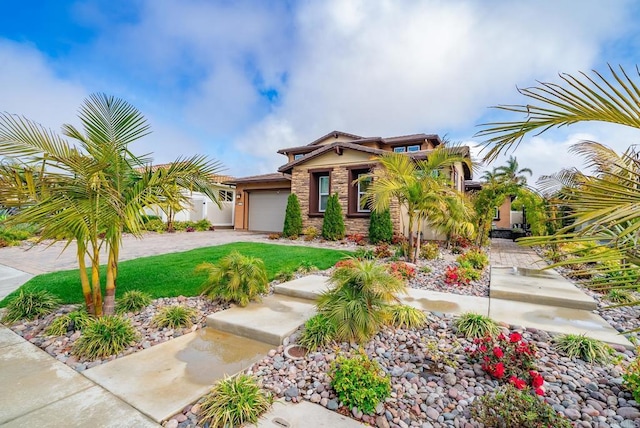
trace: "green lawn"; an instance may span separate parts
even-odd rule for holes
[[[215,262],[233,250],[236,250],[245,255],[261,258],[265,263],[269,279],[272,280],[277,273],[284,270],[294,270],[304,261],[309,262],[321,269],[327,269],[333,265],[350,252],[299,246],[290,246],[256,243],[234,243],[217,246],[197,249],[185,252],[146,257],[120,262],[116,294],[116,298],[126,291],[135,289],[147,292],[154,298],[198,295],[207,273],[195,273],[196,266],[203,262]],[[44,274],[33,278],[20,288],[27,290],[36,290],[45,289],[57,296],[66,304],[83,302],[82,293],[77,269]],[[17,290],[0,302],[0,307],[3,307],[17,294]],[[101,269],[104,284],[105,271]]]

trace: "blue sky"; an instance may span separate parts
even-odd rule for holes
[[[275,171],[286,159],[275,152],[282,147],[303,145],[334,129],[366,136],[389,136],[427,132],[472,145],[478,142],[473,137],[479,123],[502,118],[487,106],[523,102],[515,86],[530,86],[537,80],[557,80],[557,73],[605,69],[607,62],[634,71],[640,50],[640,6],[633,0],[544,0],[534,1],[464,0],[438,1],[394,0],[258,1],[152,0],[107,1],[27,0],[5,3],[0,21],[0,110],[24,115],[58,131],[62,123],[75,123],[75,114],[84,97],[96,91],[123,97],[144,112],[155,132],[137,143],[136,153],[154,152],[155,162],[168,162],[177,157],[201,153],[224,162],[230,175],[241,176]],[[532,168],[537,176],[581,163],[565,152],[570,144],[585,138],[600,141],[622,150],[637,140],[637,131],[587,123],[525,140],[515,153],[521,165]]]

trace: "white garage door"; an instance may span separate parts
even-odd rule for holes
[[[286,190],[266,190],[264,191],[251,191],[249,194],[249,210],[248,229],[254,231],[277,232],[282,232],[287,202],[290,191]]]

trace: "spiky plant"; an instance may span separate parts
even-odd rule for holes
[[[173,329],[185,327],[186,328],[191,327],[197,314],[196,310],[192,308],[181,306],[167,306],[159,310],[153,318],[152,323],[160,328],[168,328]]]
[[[478,338],[482,338],[488,336],[493,336],[498,334],[500,330],[495,321],[488,317],[480,314],[468,312],[463,314],[454,321],[454,325],[457,329],[458,333],[469,339]]]
[[[390,305],[388,308],[388,316],[390,325],[401,328],[401,327],[408,328],[419,328],[425,325],[427,319],[425,313],[420,310],[407,305]]]
[[[304,328],[297,343],[311,352],[322,346],[329,344],[334,339],[336,328],[326,316],[322,314],[318,314],[306,321]]]
[[[56,317],[45,331],[45,334],[52,336],[60,336],[64,335],[70,331],[75,331],[82,330],[92,322],[92,318],[85,310],[78,310]]]
[[[22,319],[31,320],[48,314],[57,309],[60,303],[58,299],[46,290],[28,291],[20,290],[18,295],[12,299],[6,307],[7,311],[2,321],[8,323],[12,323]]]
[[[570,358],[579,358],[587,362],[605,363],[611,360],[612,354],[614,352],[610,346],[596,339],[588,337],[584,334],[563,334],[554,339],[556,349]]]
[[[219,299],[223,301],[236,303],[244,308],[250,301],[259,298],[259,294],[268,293],[268,283],[266,270],[263,261],[257,258],[243,255],[236,251],[232,252],[219,260],[218,264],[202,263],[197,267],[197,271],[204,271],[208,273],[208,277],[203,287],[202,293],[212,299]]]
[[[118,313],[137,312],[151,303],[151,297],[149,294],[139,290],[129,290],[124,293],[122,297],[119,298],[116,304],[116,312]]]
[[[74,344],[72,354],[91,360],[108,357],[112,355],[117,355],[137,340],[139,336],[129,320],[120,316],[103,316],[105,317],[95,319],[84,328],[80,337]]]

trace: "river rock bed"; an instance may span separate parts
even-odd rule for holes
[[[57,311],[42,318],[31,321],[22,321],[9,326],[13,331],[67,365],[80,372],[84,370],[170,340],[204,327],[207,315],[228,308],[229,305],[217,303],[201,296],[193,297],[180,296],[173,298],[162,298],[153,300],[152,303],[138,313],[126,313],[121,315],[130,319],[140,338],[121,353],[102,360],[88,361],[70,354],[75,341],[80,337],[80,331],[71,331],[63,336],[47,336],[44,331],[56,317],[77,309],[78,305],[63,305]],[[180,305],[194,308],[197,312],[196,320],[191,328],[175,329],[159,328],[153,325],[152,320],[158,310],[166,306],[173,306]]]

